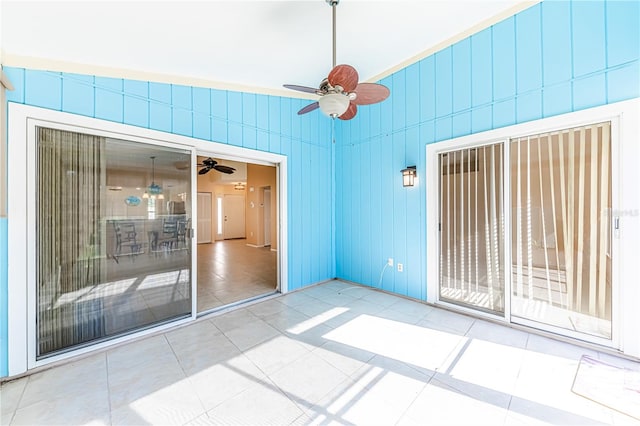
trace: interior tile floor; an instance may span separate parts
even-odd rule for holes
[[[607,424],[622,425],[639,424],[636,420],[572,393],[571,388],[580,358],[584,354],[638,370],[638,363],[459,314],[367,288],[336,280],[224,313],[202,317],[196,322],[107,350],[1,385],[2,424],[247,424],[444,425],[472,425]]]
[[[277,253],[269,247],[251,247],[246,245],[246,239],[220,240],[210,244],[197,244],[197,270],[198,312],[202,312],[267,293],[274,292],[277,285]]]

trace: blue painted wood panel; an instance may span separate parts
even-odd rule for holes
[[[573,77],[580,77],[606,68],[606,56],[605,47],[606,43],[605,24],[605,1],[592,0],[590,1],[577,1],[571,3],[572,42],[573,73]]]
[[[436,112],[436,90],[435,59],[433,55],[419,62],[420,68],[419,81],[420,93],[420,100],[421,112],[420,114],[421,122],[432,120],[435,118]]]
[[[607,66],[611,67],[635,61],[637,61],[640,53],[640,1],[611,1],[606,3],[606,40]]]
[[[538,4],[522,12],[516,16],[515,24],[516,32],[516,50],[517,90],[518,94],[532,90],[540,89],[542,85],[542,48],[541,25],[541,5]]]
[[[632,98],[640,97],[640,81],[638,77],[640,74],[640,61],[635,61],[625,67],[609,71],[607,74],[607,99],[609,103],[620,101]]]
[[[512,97],[515,93],[516,89],[516,63],[515,56],[516,50],[514,33],[515,29],[515,18],[511,17],[493,26],[492,33],[492,55],[493,77],[493,95],[494,101],[498,101]]]
[[[62,109],[77,114],[93,117],[95,113],[94,108],[95,104],[94,93],[94,77],[90,76],[75,74],[63,73],[62,100]]]
[[[406,127],[406,96],[405,71],[403,70],[393,74],[392,79],[392,83],[390,90],[396,95],[391,100],[393,106],[392,115],[392,130],[402,129]],[[359,126],[359,120],[353,123],[353,126]],[[357,133],[357,127],[355,130]]]
[[[190,87],[178,85],[171,85],[172,103],[172,133],[174,133],[186,136],[193,136],[193,119],[192,88]]]
[[[489,103],[493,100],[492,53],[492,36],[491,27],[471,36],[471,75],[472,105],[475,107],[484,105]]]
[[[26,70],[25,79],[25,102],[32,105],[55,110],[61,110],[62,106],[62,76],[58,73],[44,73],[37,71]]]
[[[149,126],[151,129],[168,132],[171,132],[172,128],[172,121],[171,106],[172,98],[171,85],[167,84],[150,82],[149,85],[149,97],[150,101],[149,110]]]
[[[217,142],[226,143],[228,142],[228,136],[227,121],[228,117],[227,100],[228,91],[220,90],[211,90],[211,103],[212,125],[212,139]]]
[[[452,61],[452,48],[450,47],[435,54],[435,73],[436,83],[435,87],[436,109],[436,117],[441,117],[450,115],[452,112],[453,90]],[[394,92],[394,97],[396,96]]]
[[[5,91],[7,101],[9,102],[24,103],[25,90],[25,86],[24,82],[25,78],[25,70],[20,68],[5,67],[3,71],[8,80],[13,84],[15,89],[11,91]]]
[[[123,112],[124,110],[123,122],[130,125],[142,127],[149,127],[149,89],[148,82],[125,80],[124,83],[124,99]]]
[[[204,88],[193,88],[192,93],[193,117],[193,137],[206,140],[211,140],[211,90]]]
[[[542,61],[543,65],[542,76],[545,86],[565,82],[571,79],[573,74],[571,49],[572,44],[571,21],[571,3],[563,1],[543,2],[541,6],[542,20]]]
[[[471,86],[472,82],[471,71],[471,42],[470,38],[466,38],[453,46],[452,51],[452,81],[456,83],[453,86],[453,107],[452,112],[457,112],[466,110],[471,107]]]
[[[420,63],[415,63],[406,68],[405,81],[406,89],[406,108],[405,112],[406,118],[406,126],[410,127],[418,124],[420,120],[420,82]],[[360,119],[363,128],[366,129],[370,127],[365,123],[364,120]],[[369,112],[370,108],[362,108]]]
[[[95,78],[95,118],[118,122],[123,122],[124,113],[123,80],[119,79],[96,77]],[[29,86],[25,81],[25,88]],[[26,101],[27,105],[32,103]]]

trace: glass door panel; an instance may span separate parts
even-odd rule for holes
[[[611,339],[612,267],[610,211],[612,203],[612,191],[610,123],[601,123],[593,125],[519,138],[511,140],[510,155],[511,189],[512,299],[511,312],[513,317],[518,317],[570,330]]]
[[[191,213],[191,151],[53,129],[38,128],[37,162],[36,243],[37,353],[39,359],[191,315],[192,306]]]
[[[449,302],[468,306],[490,312],[503,313],[505,307],[504,294],[505,278],[503,261],[504,257],[504,222],[502,205],[503,179],[503,144],[491,145],[448,152],[440,155],[439,159],[440,175],[440,271],[439,298]]]

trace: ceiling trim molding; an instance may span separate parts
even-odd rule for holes
[[[367,80],[367,82],[377,82],[421,60],[462,40],[520,12],[532,6],[542,2],[542,0],[529,0],[527,1],[522,1],[508,9],[494,16],[484,20],[462,32],[447,39],[414,56],[379,74],[378,74]]]
[[[192,77],[121,68],[85,64],[81,63],[18,55],[2,51],[2,58],[3,66],[57,72],[73,73],[106,77],[154,82],[232,91],[275,96],[289,98],[295,98],[311,100],[317,100],[316,95],[284,89],[280,90],[254,86],[223,82]]]

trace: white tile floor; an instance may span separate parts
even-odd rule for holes
[[[217,316],[202,319],[190,325],[86,357],[71,363],[3,384],[0,390],[1,424],[302,424],[407,425],[442,424],[469,425],[603,424],[632,425],[640,422],[570,392],[580,357],[585,354],[639,370],[638,364],[590,350],[450,312],[358,286],[334,281]]]

